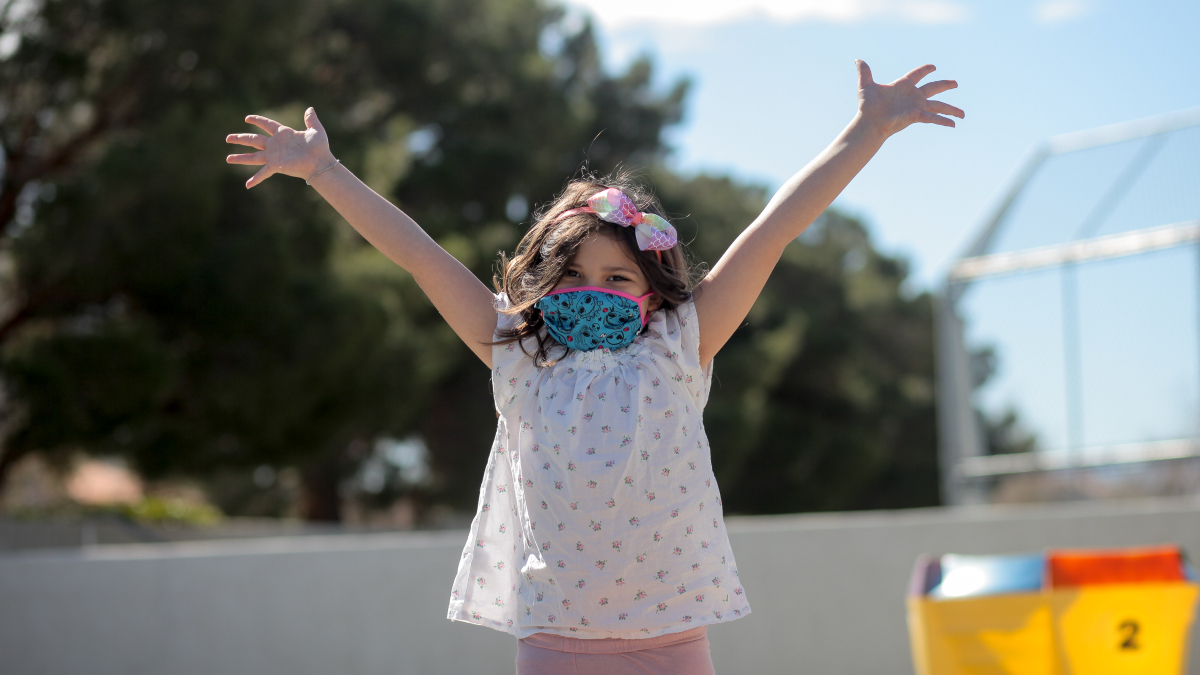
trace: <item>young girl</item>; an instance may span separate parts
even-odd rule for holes
[[[449,618],[509,631],[518,637],[517,673],[713,673],[705,627],[750,613],[723,522],[721,498],[713,475],[702,416],[709,390],[713,358],[750,310],[785,247],[823,211],[891,135],[916,122],[955,126],[944,114],[963,118],[962,110],[929,98],[957,86],[952,80],[917,84],[935,68],[922,66],[889,85],[876,85],[866,64],[858,60],[859,113],[827,149],[787,182],[700,282],[695,283],[673,229],[652,197],[625,181],[588,178],[571,182],[554,203],[537,215],[511,260],[504,256],[495,294],[429,237],[415,222],[365,185],[331,155],[326,134],[311,107],[302,131],[256,115],[246,119],[271,135],[234,134],[226,140],[260,150],[226,158],[229,163],[264,165],[247,183],[248,189],[277,173],[304,178],[373,245],[411,274],[455,331],[491,371],[499,425],[483,480],[478,508],[451,592]]]

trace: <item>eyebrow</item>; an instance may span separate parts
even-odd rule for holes
[[[631,268],[620,266],[610,266],[601,269],[605,272],[623,272],[636,275],[637,271]],[[573,262],[568,267],[568,269],[576,269],[580,266]]]

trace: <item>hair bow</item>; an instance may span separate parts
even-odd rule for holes
[[[640,249],[659,251],[670,249],[678,243],[676,230],[668,221],[654,214],[639,212],[632,200],[619,189],[610,188],[595,194],[588,199],[588,206],[567,210],[560,214],[555,221],[580,213],[594,213],[604,221],[627,227],[634,227],[636,240]]]

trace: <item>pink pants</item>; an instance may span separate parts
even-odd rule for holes
[[[580,639],[544,633],[537,633],[519,641],[516,662],[516,675],[714,675],[705,626],[686,631],[642,639]]]

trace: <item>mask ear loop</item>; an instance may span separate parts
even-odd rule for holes
[[[648,305],[648,299],[654,295],[654,291],[652,289],[650,292],[638,299],[639,310],[641,314],[642,326],[643,331],[649,323],[650,313],[647,307],[642,304],[645,303]]]

